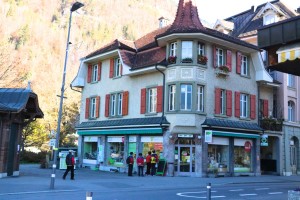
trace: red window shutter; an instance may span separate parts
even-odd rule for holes
[[[97,96],[96,99],[96,118],[99,118],[100,104],[100,96]]]
[[[90,98],[86,98],[86,102],[85,113],[85,119],[88,119],[89,117],[89,112],[90,102]]]
[[[158,86],[157,89],[157,110],[156,108],[157,112],[162,112],[163,106],[162,108],[163,104],[162,106],[163,94],[163,86]]]
[[[88,66],[87,82],[90,83],[91,82],[92,70],[92,66],[90,63]]]
[[[241,74],[241,59],[242,55],[241,52],[237,52],[236,59],[237,60],[236,63],[236,72],[237,74]]]
[[[251,119],[255,119],[256,117],[256,95],[250,95],[250,117]]]
[[[110,59],[110,65],[109,78],[113,78],[114,70],[114,59]]]
[[[146,88],[142,88],[141,91],[141,106],[140,110],[141,108],[140,112],[141,114],[145,114],[146,110]]]
[[[240,118],[240,92],[235,92],[235,117]]]
[[[107,94],[105,98],[105,117],[109,117],[109,112],[110,98],[110,94]]]
[[[217,66],[217,59],[216,50],[216,46],[213,46],[213,67],[216,68]]]
[[[230,72],[232,69],[232,52],[229,50],[227,50],[226,53],[226,65],[229,69]]]
[[[102,80],[101,79],[101,74],[102,66],[102,62],[99,62],[98,65],[98,81]]]
[[[232,91],[228,90],[226,90],[226,115],[228,116],[232,116]]]
[[[215,88],[215,114],[220,114],[220,102],[221,104],[220,100],[221,90],[220,88]]]
[[[268,117],[268,100],[263,100],[263,117]]]
[[[124,91],[126,92],[123,92],[122,107],[122,114],[123,116],[128,115],[128,105],[129,101],[128,103],[129,96],[129,92],[128,91]]]

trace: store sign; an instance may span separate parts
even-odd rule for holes
[[[178,137],[181,138],[193,138],[193,134],[178,134]]]
[[[261,146],[268,146],[268,135],[267,134],[263,134],[261,137]]]
[[[246,152],[250,152],[251,150],[251,142],[250,141],[246,141],[244,147]]]
[[[212,130],[206,130],[205,133],[205,142],[210,143],[212,142],[212,137],[213,133],[212,135]]]

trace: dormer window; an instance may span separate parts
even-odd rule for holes
[[[272,24],[273,23],[277,22],[277,18],[275,14],[269,14],[265,15],[263,19],[264,23],[264,25]]]
[[[190,60],[193,56],[192,57],[193,53],[192,55],[193,50],[192,52],[193,48],[192,49],[193,45],[193,42],[191,41],[182,41],[182,59],[186,59],[189,58]]]

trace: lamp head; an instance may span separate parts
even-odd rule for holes
[[[79,2],[75,2],[72,6],[70,11],[73,12],[84,6],[85,5]]]

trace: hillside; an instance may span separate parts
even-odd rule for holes
[[[1,7],[0,14],[0,32],[1,36],[0,41],[0,87],[26,87],[29,80],[33,91],[38,94],[40,106],[45,114],[44,123],[51,124],[52,129],[56,128],[57,112],[59,105],[59,98],[56,96],[60,94],[61,87],[62,73],[64,63],[69,17],[71,4],[75,1],[63,0],[0,0]],[[80,102],[80,93],[71,90],[69,86],[76,74],[79,66],[79,59],[84,56],[116,38],[122,38],[132,40],[136,39],[149,32],[158,28],[158,18],[162,16],[169,18],[172,23],[176,10],[178,0],[166,0],[162,1],[156,0],[82,0],[85,6],[72,15],[72,25],[71,30],[69,56],[67,66],[66,87],[64,105],[69,105]]]

